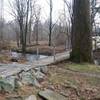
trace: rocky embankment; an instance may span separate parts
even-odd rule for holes
[[[15,74],[15,75],[3,78],[1,76],[0,83],[0,92],[2,93],[6,93],[10,94],[16,91],[22,87],[23,86],[34,86],[38,88],[41,88],[41,81],[42,83],[45,79],[48,72],[48,70],[47,66],[38,66],[34,68],[27,71],[22,71],[17,74]],[[42,90],[44,91],[39,91],[38,96],[39,94],[40,98],[39,100],[67,100],[65,97],[59,94],[47,89]],[[6,98],[6,100],[38,100],[36,96],[37,95],[32,95],[28,96],[24,96],[26,97],[20,96],[15,96]]]

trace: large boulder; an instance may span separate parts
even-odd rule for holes
[[[0,79],[0,91],[3,92],[1,91],[5,92],[9,92],[10,93],[14,91],[15,87],[15,77],[11,76],[13,77],[5,78]]]
[[[34,75],[30,72],[22,72],[21,77],[21,82],[26,85],[34,85],[34,80],[36,79]]]

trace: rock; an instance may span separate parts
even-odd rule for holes
[[[32,95],[27,98],[24,100],[37,100],[36,96],[34,95]]]
[[[24,85],[19,81],[17,81],[17,87],[22,87]]]
[[[40,81],[44,80],[45,75],[39,71],[38,70],[35,74],[36,79],[39,81]]]
[[[18,62],[18,59],[16,58],[11,58],[11,61],[14,62]]]
[[[10,93],[14,91],[15,87],[15,78],[14,77],[10,77],[6,79],[4,78],[5,79],[0,79],[0,90],[2,93],[2,91]]]
[[[53,90],[55,90],[55,87],[53,85],[49,85],[48,89]]]
[[[34,68],[36,70],[34,71],[39,71],[45,74],[47,74],[48,70],[47,66],[38,66]]]
[[[11,77],[7,77],[6,80],[11,84],[13,88],[15,88],[15,84],[16,76],[9,76]]]
[[[34,77],[35,76],[35,72],[36,73],[32,68],[30,71],[27,72],[31,73]]]
[[[23,84],[28,85],[34,85],[34,80],[36,79],[34,75],[33,77],[33,74],[29,72],[23,72],[21,76],[22,82]]]
[[[33,69],[36,71],[40,71],[40,66],[39,68],[38,66]]]
[[[12,92],[13,90],[13,89],[11,85],[12,84],[10,84],[4,79],[1,80],[0,78],[0,92]]]
[[[50,90],[44,90],[46,91],[41,91],[39,92],[39,96],[40,96],[45,99],[48,100],[68,100],[68,98],[66,98],[63,96],[57,93]]]
[[[35,86],[40,88],[41,86],[37,80],[35,78],[33,85],[34,83],[34,87]]]
[[[41,72],[45,74],[47,74],[48,70],[48,67],[46,66],[41,66],[40,69]]]
[[[23,86],[23,84],[18,80],[16,80],[15,85],[16,90],[17,89]]]
[[[25,85],[32,85],[37,87],[41,87],[39,83],[39,79],[43,79],[43,74],[40,72],[35,73],[35,72],[31,70],[32,71],[24,72],[21,74],[20,73],[21,81],[20,83],[22,83],[18,85],[20,85],[24,84]]]

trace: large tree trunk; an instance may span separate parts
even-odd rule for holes
[[[91,34],[91,30],[90,15],[90,4],[89,0],[74,0],[73,10],[73,14],[72,27],[72,38],[71,36],[72,40],[71,38],[72,43],[72,47],[71,60],[77,62],[92,62],[92,43]]]

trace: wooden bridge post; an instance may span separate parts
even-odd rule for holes
[[[37,46],[36,55],[36,59],[38,62],[39,58],[39,48]]]
[[[54,62],[56,61],[56,55],[55,46],[53,46],[53,50]]]

